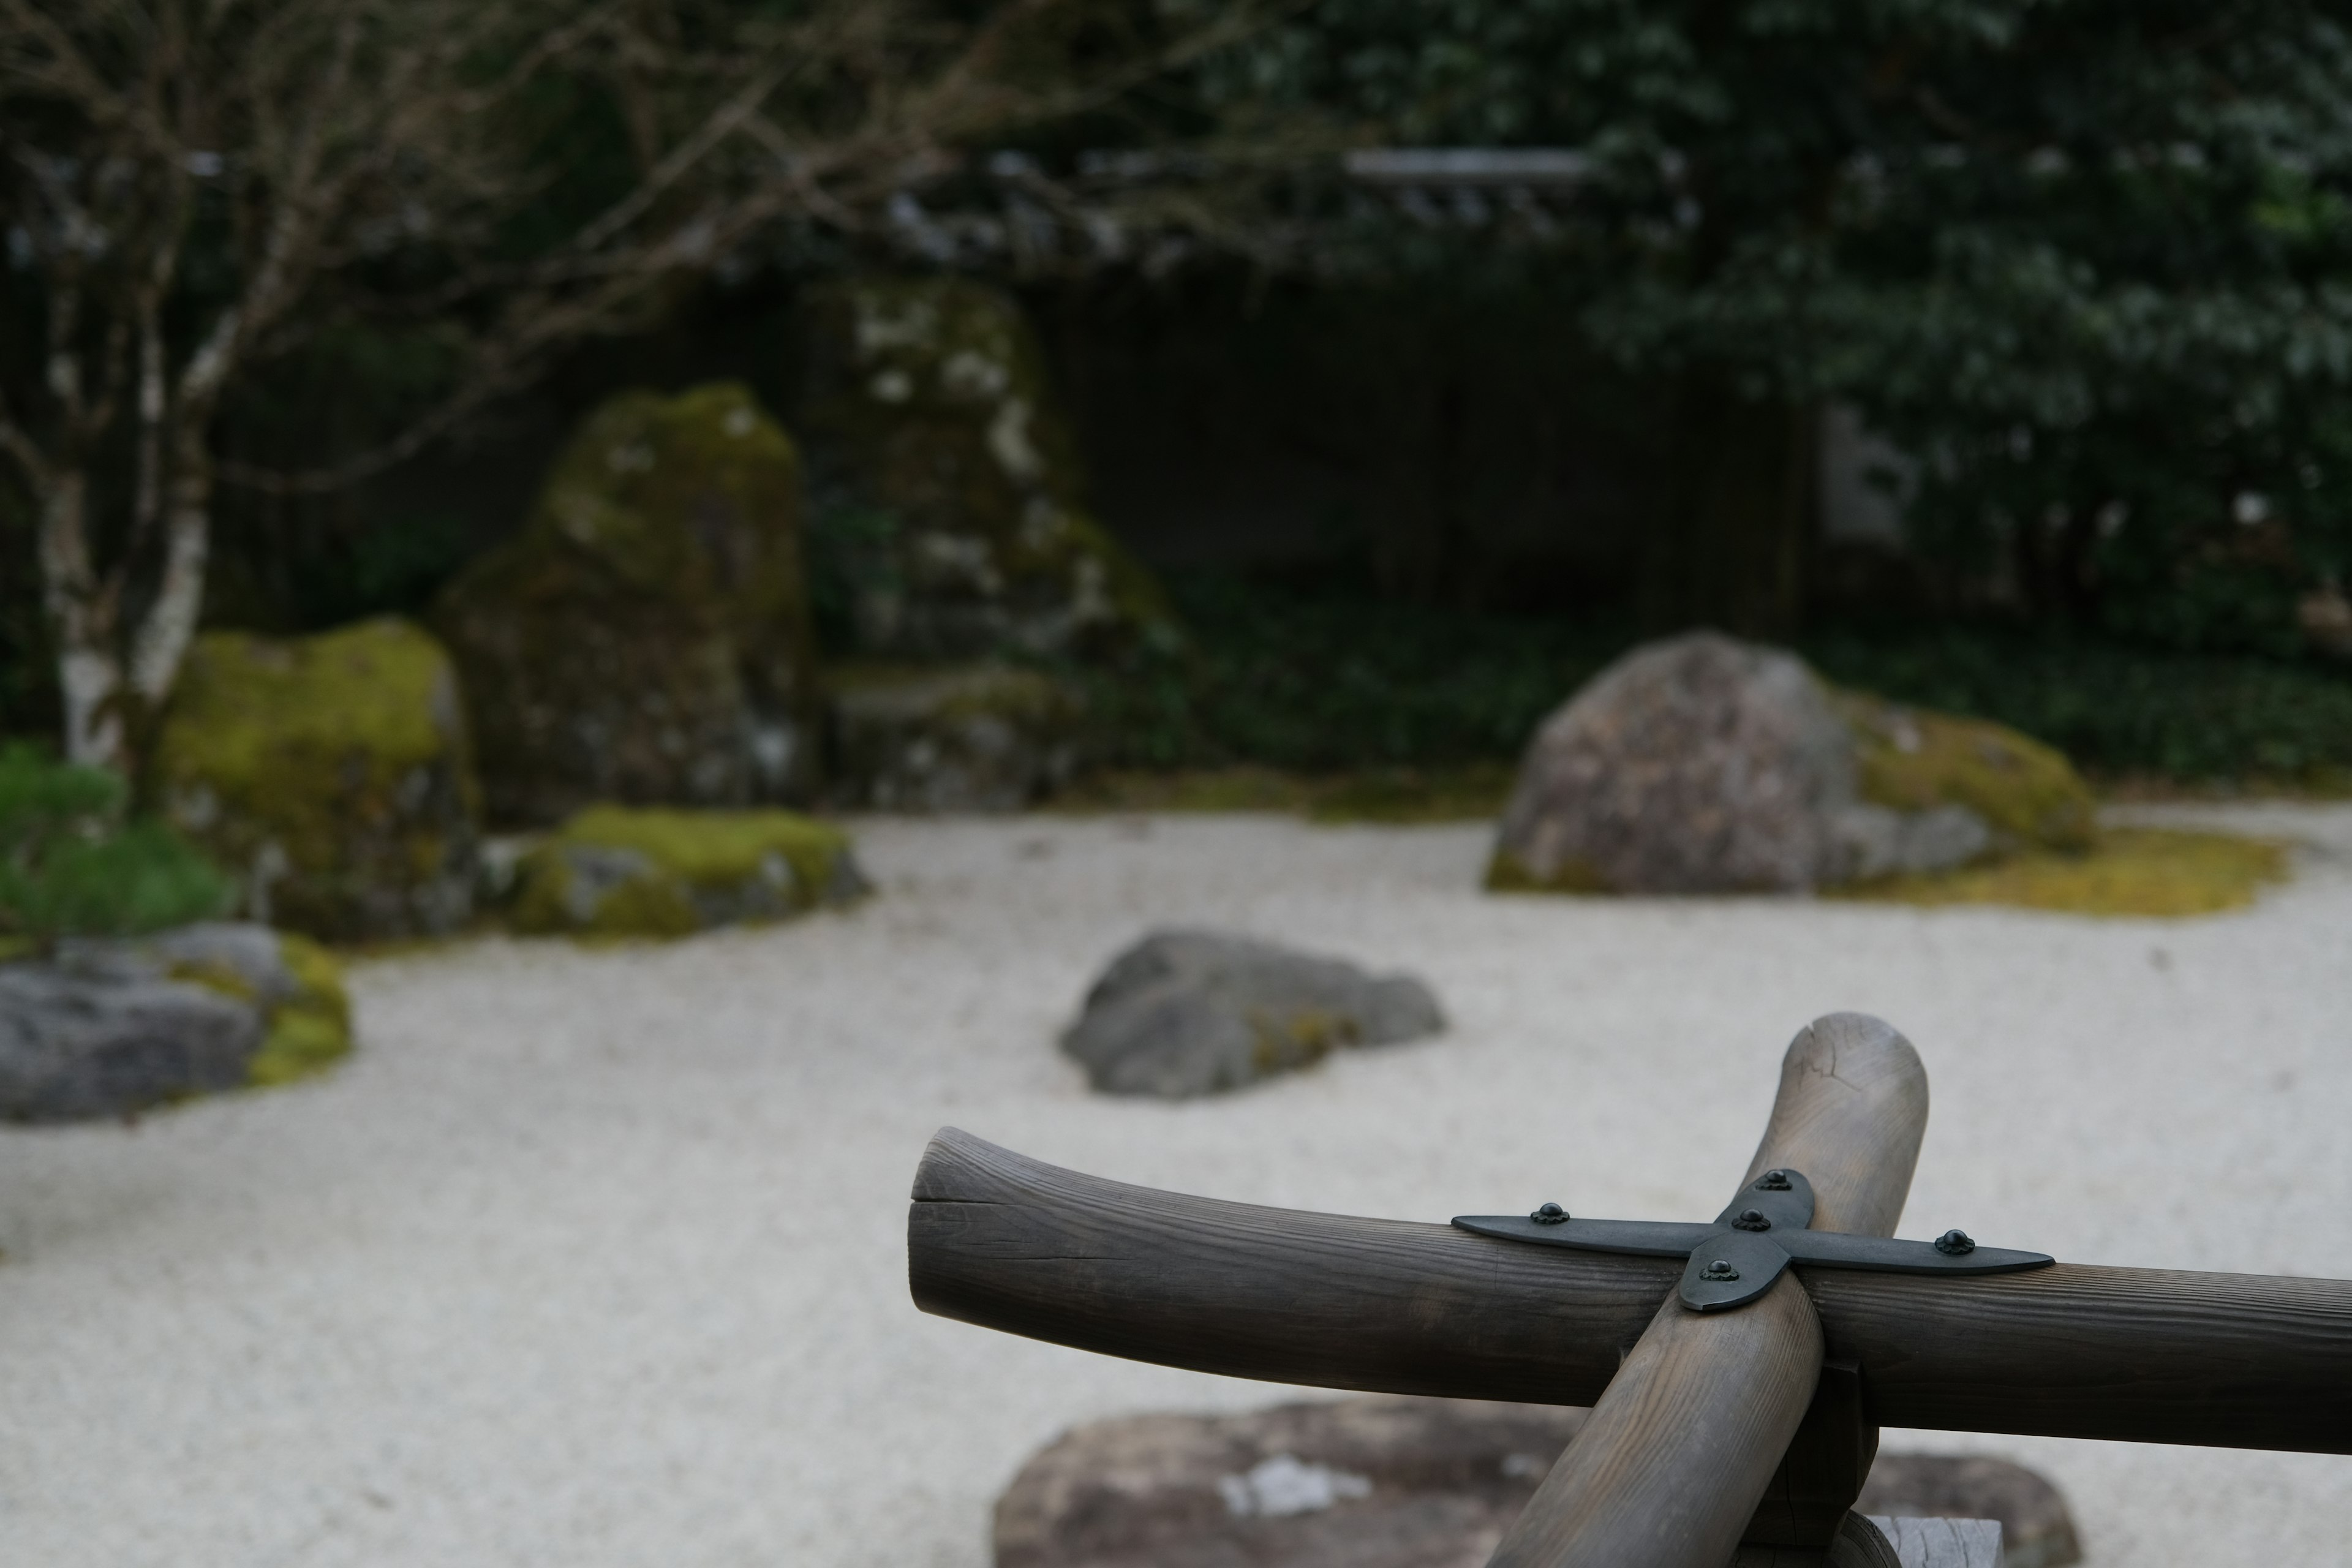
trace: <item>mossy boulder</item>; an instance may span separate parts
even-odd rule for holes
[[[1053,398],[1037,339],[1016,301],[1004,292],[968,279],[854,278],[812,289],[801,310],[801,420],[816,458],[826,552],[854,625],[857,653],[887,658],[960,659],[1014,649],[1034,653],[1084,653],[1118,647],[1171,616],[1153,579],[1087,511],[1076,446]]]
[[[1486,880],[1494,890],[1661,893],[1795,891],[1881,879],[1934,874],[2021,848],[2082,850],[2092,841],[2094,803],[2087,788],[2061,753],[1999,725],[1900,707],[1865,694],[1833,691],[1793,654],[1704,632],[1638,647],[1603,671],[1547,720],[1531,743],[1505,815]]]
[[[1034,803],[1067,781],[1078,763],[1082,705],[1067,686],[1034,670],[983,662],[951,667],[841,666],[827,670],[826,683],[833,743],[831,773],[836,797],[847,805],[894,812],[1015,811]]]
[[[45,959],[0,965],[0,1117],[32,1122],[128,1115],[206,1092],[282,1084],[314,1073],[348,1054],[351,1046],[350,1008],[337,963],[323,949],[301,937],[247,923],[206,922],[131,939],[66,939]]]
[[[581,812],[526,854],[520,862],[512,920],[516,930],[535,934],[570,933],[603,937],[677,937],[716,926],[779,920],[822,906],[853,903],[869,890],[845,833],[820,820],[782,810],[696,812],[602,805]]]
[[[430,635],[408,622],[383,617],[314,637],[282,639],[219,632],[198,637],[186,660],[152,758],[151,791],[164,816],[236,878],[244,914],[326,939],[344,941],[446,932],[470,915],[481,803],[451,658]]]
[[[444,593],[434,619],[457,659],[479,743],[489,814],[506,824],[548,825],[595,802],[721,806],[803,798],[814,785],[813,647],[802,554],[800,458],[793,440],[742,384],[719,382],[670,396],[642,391],[615,395],[590,416],[552,464],[535,508],[517,537],[469,567]]]

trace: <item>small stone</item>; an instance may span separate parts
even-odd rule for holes
[[[2058,1568],[2082,1561],[2083,1555],[2064,1498],[2048,1479],[2021,1465],[1984,1457],[1884,1452],[1878,1456],[1854,1510],[1873,1516],[1995,1520],[2001,1525],[2005,1568]]]
[[[782,810],[705,812],[598,806],[581,813],[524,853],[517,866],[512,921],[517,930],[532,934],[567,933],[607,937],[677,937],[716,927],[782,920],[819,907],[852,904],[870,891],[845,833],[825,822]]]
[[[1152,933],[1114,959],[1090,989],[1080,1016],[1063,1036],[1062,1048],[1086,1068],[1094,1088],[1106,1092],[1185,1098],[1230,1089],[1308,1065],[1337,1048],[1401,1042],[1438,1033],[1445,1025],[1436,999],[1423,982],[1403,974],[1371,975],[1351,964],[1251,939],[1213,931],[1177,930]]]

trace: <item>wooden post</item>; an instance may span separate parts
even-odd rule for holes
[[[1824,1358],[1821,1325],[1802,1283],[1790,1271],[1760,1300],[1720,1316],[1688,1312],[1672,1292],[1491,1561],[1490,1568],[1701,1568],[1729,1561],[1813,1398]],[[1927,1079],[1914,1048],[1878,1019],[1845,1013],[1822,1018],[1799,1034],[1785,1056],[1779,1094],[1764,1137],[1741,1186],[1775,1166],[1802,1171],[1815,1190],[1814,1229],[1890,1236],[1906,1199],[1928,1115]]]

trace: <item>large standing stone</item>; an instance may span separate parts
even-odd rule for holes
[[[58,1121],[126,1115],[208,1091],[285,1082],[316,1070],[347,1053],[350,1044],[348,1006],[336,964],[324,952],[303,939],[251,924],[208,922],[132,939],[68,939],[48,958],[0,964],[0,1118],[24,1121]]]
[[[937,812],[1017,810],[1050,794],[1070,777],[1078,763],[1081,703],[1065,685],[1040,672],[992,663],[943,667],[836,667],[827,672],[836,795],[847,805],[888,811]]]
[[[1499,832],[1488,884],[1498,889],[1643,893],[1782,892],[1905,873],[1940,870],[2026,843],[2076,850],[2090,842],[2092,796],[2061,754],[1997,725],[1903,708],[1862,694],[1833,692],[1795,655],[1701,632],[1637,648],[1609,667],[1544,722],[1529,747]]]
[[[814,658],[800,543],[800,469],[796,447],[743,385],[722,382],[671,396],[635,391],[612,398],[589,418],[552,466],[535,510],[518,537],[466,570],[444,595],[436,619],[458,662],[479,742],[484,784],[492,816],[503,822],[549,824],[599,800],[645,805],[736,805],[804,796],[815,781]]]
[[[1030,1458],[997,1502],[993,1522],[994,1568],[1239,1568],[1247,1563],[1298,1568],[1481,1568],[1588,1415],[1581,1409],[1468,1401],[1375,1397],[1287,1405],[1232,1415],[1147,1415],[1100,1421],[1075,1428]],[[2042,1477],[2000,1460],[1927,1455],[1881,1455],[1856,1505],[1891,1542],[1935,1534],[1921,1520],[1999,1521],[2011,1568],[2059,1568],[2080,1559],[2063,1500]]]
[[[519,865],[513,923],[522,932],[618,937],[677,937],[711,927],[778,920],[823,906],[851,904],[869,890],[845,833],[829,824],[786,811],[698,812],[602,806],[583,811],[525,855]]]
[[[830,550],[849,592],[859,654],[892,659],[963,659],[1013,649],[1052,654],[1114,645],[1168,617],[1162,598],[1149,576],[1085,510],[1075,446],[1053,403],[1035,336],[1014,300],[1001,291],[966,279],[852,278],[811,290],[802,313],[803,418],[816,458]]]
[[[1435,998],[1422,982],[1402,974],[1374,976],[1344,962],[1249,939],[1210,931],[1180,930],[1153,932],[1116,958],[1091,987],[1079,1017],[1063,1036],[1063,1049],[1084,1066],[1095,1089],[1112,1093],[1187,1098],[1236,1088],[1313,1063],[1338,1047],[1400,1042],[1440,1032],[1445,1024]]]
[[[333,941],[447,932],[470,914],[480,802],[452,665],[439,644],[414,625],[384,617],[308,638],[278,639],[225,632],[200,637],[188,656],[153,752],[152,786],[165,816],[239,880],[245,914]]]

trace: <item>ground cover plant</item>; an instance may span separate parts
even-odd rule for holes
[[[111,771],[58,763],[30,745],[0,745],[0,952],[31,947],[60,935],[132,935],[219,914],[227,907],[234,889],[220,871],[163,824],[127,813],[127,786]]]

